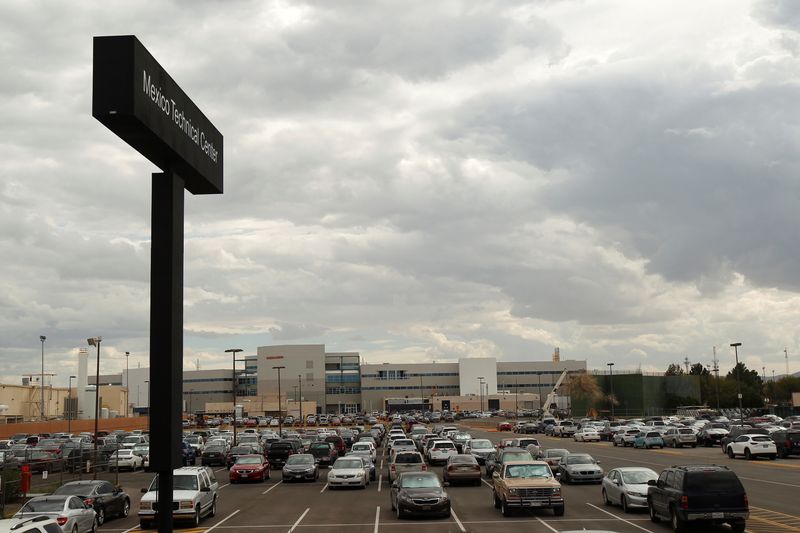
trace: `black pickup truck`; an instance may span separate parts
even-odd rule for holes
[[[736,474],[725,466],[711,465],[687,465],[683,466],[673,466],[662,471],[658,479],[649,481],[647,501],[650,518],[653,522],[658,522],[662,519],[669,520],[675,533],[681,533],[687,530],[689,524],[718,525],[724,523],[728,523],[734,533],[743,533],[749,513],[748,499],[745,490]]]
[[[285,440],[280,440],[271,444],[267,453],[267,458],[271,468],[282,468],[286,462],[289,456],[297,452],[295,443]]]

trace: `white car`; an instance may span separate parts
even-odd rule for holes
[[[173,471],[173,521],[185,520],[197,528],[202,517],[207,516],[213,517],[216,513],[218,484],[212,470],[208,467],[202,466],[198,467],[183,467]],[[154,525],[155,515],[153,504],[157,503],[158,491],[158,477],[156,476],[141,498],[138,513],[141,529],[147,529]]]
[[[458,455],[458,452],[454,443],[448,440],[439,440],[434,442],[428,450],[428,462],[432,465],[439,463],[445,464],[451,455]]]
[[[369,484],[369,468],[361,458],[357,456],[347,456],[337,458],[327,476],[328,484],[331,489],[339,487],[350,486],[356,486],[364,488]]]
[[[143,467],[143,457],[135,453],[133,448],[128,449],[119,449],[111,454],[108,459],[109,470],[116,470],[129,469],[133,471]]]
[[[27,519],[42,515],[46,519],[55,519],[60,527],[59,531],[66,531],[72,533],[87,533],[96,531],[96,514],[92,506],[84,502],[80,497],[73,495],[51,495],[35,497],[26,502],[22,507],[13,517],[16,523],[25,522]],[[16,531],[16,526],[12,526],[10,531]],[[33,531],[42,531],[35,528]]]
[[[579,441],[584,442],[593,441],[600,442],[600,436],[598,432],[595,428],[589,427],[585,427],[578,431],[577,430],[573,436],[575,442]]]
[[[373,443],[368,441],[360,441],[352,444],[351,451],[354,452],[368,452],[370,457],[373,462],[376,460],[377,453],[375,447]]]
[[[777,449],[775,443],[769,436],[758,434],[745,434],[737,437],[727,445],[726,450],[727,455],[732,459],[738,455],[742,455],[748,460],[758,456],[766,456],[773,461],[777,456]]]

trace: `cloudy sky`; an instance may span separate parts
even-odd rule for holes
[[[792,372],[800,370],[800,179],[800,4],[791,0],[644,1],[354,1],[33,2],[6,0],[0,4],[0,225],[0,382],[18,382],[22,374],[40,372],[40,335],[46,335],[47,370],[64,383],[87,336],[103,335],[102,373],[124,369],[124,351],[132,351],[131,366],[149,362],[150,174],[158,169],[91,117],[92,36],[134,33],[225,135],[225,194],[187,197],[185,281],[185,366],[211,368],[227,365],[226,348],[296,343],[325,343],[330,351],[359,351],[367,362],[440,361],[491,355],[503,360],[547,360],[558,345],[564,358],[586,359],[592,369],[614,360],[620,369],[663,370],[672,361],[710,362],[716,344],[723,372],[734,365],[730,342],[743,342],[740,355],[750,366],[782,374],[786,347]]]

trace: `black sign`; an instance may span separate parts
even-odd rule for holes
[[[93,92],[92,115],[165,172],[170,170],[184,179],[188,190],[194,194],[218,194],[223,192],[223,138],[221,134],[147,50],[135,36],[106,36],[94,38]]]

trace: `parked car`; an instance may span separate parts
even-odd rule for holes
[[[407,514],[424,515],[435,515],[443,517],[449,517],[451,512],[451,506],[449,497],[437,475],[432,472],[404,472],[391,484],[390,495],[390,503],[391,509],[396,512],[397,519],[403,519]]]
[[[412,451],[401,451],[392,454],[388,463],[388,474],[390,482],[394,481],[401,473],[408,472],[427,471],[428,467],[420,453]]]
[[[227,451],[225,447],[221,445],[209,445],[211,446],[206,446],[201,456],[201,466],[212,466],[216,465],[225,466],[226,463]]]
[[[239,482],[254,481],[263,482],[270,478],[270,465],[266,458],[261,454],[252,454],[248,455],[239,455],[229,470],[229,480],[232,485]]]
[[[567,449],[561,449],[553,448],[544,451],[537,459],[540,459],[546,462],[550,467],[552,472],[555,473],[558,469],[558,465],[562,457],[570,453]]]
[[[91,505],[85,504],[81,498],[71,495],[51,495],[31,498],[13,515],[14,519],[20,520],[43,516],[56,521],[63,531],[81,533],[94,532],[96,528],[96,514]]]
[[[787,457],[790,455],[800,455],[800,430],[783,430],[772,433],[771,437],[775,442],[778,457],[783,458]]]
[[[319,477],[319,468],[314,456],[310,454],[293,454],[287,460],[283,467],[282,474],[282,478],[283,482],[307,480],[308,481],[316,481]]]
[[[81,480],[66,483],[54,491],[52,495],[77,496],[87,505],[94,509],[98,526],[103,525],[109,517],[127,517],[131,507],[130,497],[121,488],[117,488],[108,481],[98,480]]]
[[[646,432],[640,432],[634,440],[633,447],[638,448],[644,448],[649,449],[654,447],[663,448],[664,446],[664,442],[660,432],[656,431],[648,431]]]
[[[724,437],[728,435],[729,432],[726,425],[722,423],[710,423],[699,431],[697,438],[699,444],[707,447],[719,445]]]
[[[353,486],[364,488],[369,484],[369,471],[367,465],[360,457],[354,456],[345,456],[336,459],[328,474],[328,485],[330,489],[342,487]]]
[[[451,455],[447,460],[443,470],[443,481],[450,483],[459,482],[467,482],[479,486],[481,485],[481,468],[474,456],[465,454],[459,454],[457,455]]]
[[[535,458],[526,450],[515,447],[509,447],[498,451],[494,454],[489,456],[485,464],[486,476],[491,477],[495,471],[499,471],[502,469],[502,465],[510,461],[531,461]]]
[[[558,471],[561,475],[561,482],[568,484],[579,482],[601,483],[603,478],[603,469],[599,466],[599,462],[594,459],[591,455],[582,453],[571,453],[561,457],[558,466]]]
[[[691,428],[676,427],[672,427],[663,433],[662,437],[665,446],[670,446],[674,448],[686,446],[696,447],[697,443],[697,436]]]
[[[316,462],[321,466],[330,466],[338,458],[338,454],[331,444],[326,442],[315,442],[310,445],[309,452],[315,459]]]
[[[587,442],[591,441],[598,442],[600,441],[600,435],[597,430],[593,427],[582,427],[581,429],[576,431],[573,435],[573,439],[577,442],[579,441],[583,442]]]
[[[474,456],[479,464],[484,464],[487,456],[491,453],[495,451],[495,449],[490,440],[486,439],[472,439],[467,442],[464,448],[464,453],[469,454]]]
[[[614,446],[633,446],[633,443],[638,435],[641,433],[641,430],[636,428],[624,428],[615,433],[612,438],[612,442]]]
[[[565,509],[565,505],[560,486],[556,478],[552,473],[547,463],[540,461],[513,461],[505,463],[492,477],[492,487],[494,506],[502,511],[503,516],[510,516],[513,510],[517,508],[551,508],[556,516],[563,516]]]
[[[662,519],[670,520],[673,530],[680,533],[686,530],[689,523],[708,526],[728,523],[734,533],[744,533],[749,514],[749,507],[746,493],[737,475],[725,466],[709,465],[687,465],[670,467],[662,471],[657,480],[648,482],[648,492],[647,501],[650,518],[653,522],[658,522]]]
[[[109,469],[110,471],[127,469],[133,472],[142,467],[143,463],[143,459],[139,454],[134,453],[133,449],[119,449],[110,456],[108,460]]]
[[[733,459],[738,455],[744,456],[748,461],[759,456],[765,456],[774,461],[777,456],[777,448],[775,443],[770,436],[758,434],[745,434],[737,437],[727,445],[726,452],[729,458]]]
[[[227,468],[231,468],[236,461],[239,457],[248,455],[259,454],[259,449],[249,444],[240,445],[234,446],[227,452],[225,462]]]
[[[428,462],[432,465],[446,463],[449,456],[458,454],[454,443],[449,440],[435,440],[427,451]]]
[[[172,513],[174,521],[187,521],[197,528],[203,516],[213,517],[216,513],[218,484],[212,470],[203,466],[198,467],[183,467],[173,471],[173,506]],[[158,489],[158,476],[156,476],[147,489],[142,488],[143,495],[140,501],[138,514],[141,529],[147,529],[152,526],[156,516]]]
[[[649,468],[637,467],[621,467],[613,469],[606,474],[602,481],[602,497],[605,505],[617,504],[622,507],[623,512],[627,513],[633,507],[647,507],[648,481],[658,480],[658,474]]]
[[[727,436],[723,437],[720,442],[721,450],[723,454],[727,454],[727,445],[741,435],[750,434],[756,434],[767,435],[771,434],[767,430],[760,428],[754,428],[750,426],[731,426],[730,430]]]

